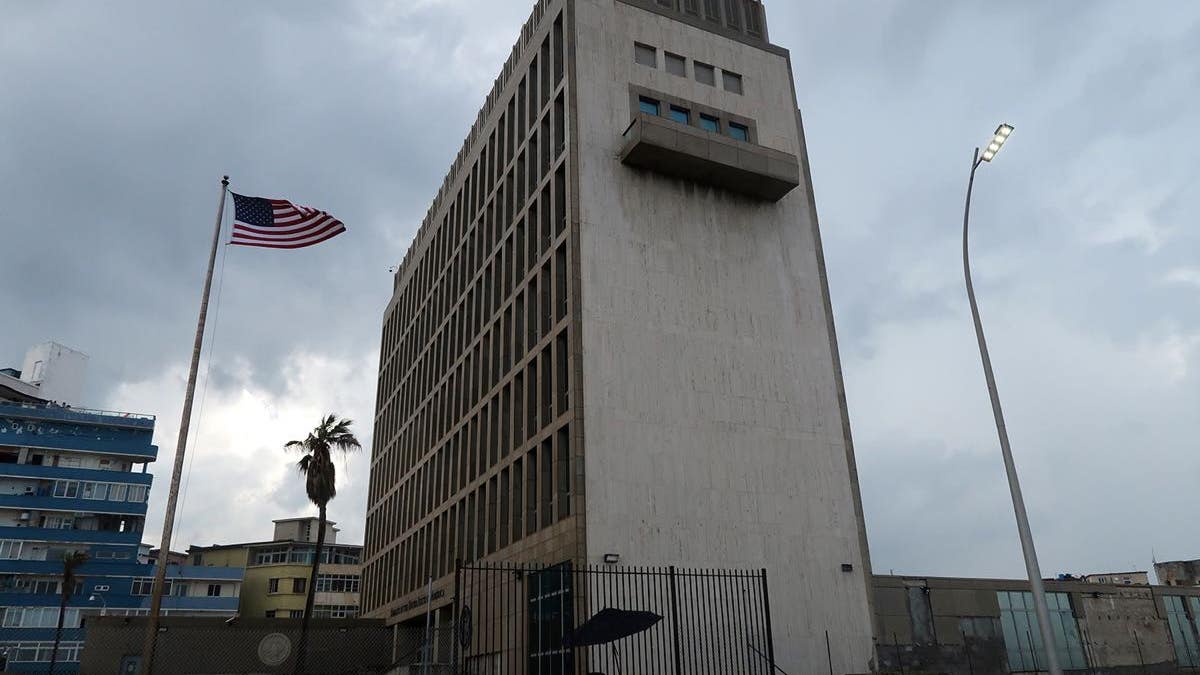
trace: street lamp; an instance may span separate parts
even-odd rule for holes
[[[1047,669],[1051,675],[1063,675],[1058,660],[1055,639],[1050,625],[1048,608],[1041,574],[1032,535],[1007,432],[972,282],[969,259],[968,237],[971,196],[976,172],[983,162],[991,162],[1012,133],[1013,126],[1001,123],[985,150],[975,149],[967,192],[963,223],[963,259],[966,287],[982,362],[1005,466],[1025,563],[1030,582],[1036,616],[1046,653]]]
[[[95,602],[98,598],[102,605],[100,616],[106,616],[107,607],[104,597],[101,593],[94,593],[89,596],[89,602]]]

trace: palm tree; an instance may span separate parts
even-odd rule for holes
[[[84,552],[63,553],[62,561],[63,567],[59,610],[56,633],[49,665],[48,673],[53,674],[64,627],[65,614],[70,596],[73,592],[76,580],[75,571],[88,560],[88,555]]]
[[[297,463],[300,474],[304,476],[307,496],[319,509],[317,540],[312,560],[300,640],[297,652],[296,669],[298,673],[302,671],[306,653],[309,624],[312,613],[318,574],[318,567],[324,545],[328,502],[336,496],[336,478],[332,452],[336,450],[347,453],[361,449],[361,444],[350,430],[352,420],[344,418],[340,419],[334,414],[328,414],[304,440],[287,442],[285,449],[298,451],[304,454]]]

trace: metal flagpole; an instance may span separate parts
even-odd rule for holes
[[[192,355],[168,496],[149,614],[140,672],[143,675],[150,675],[154,653],[166,572],[189,430],[194,396],[216,258],[222,229],[224,208],[229,180],[229,176],[224,176],[221,182],[221,189],[209,261],[202,296]]]

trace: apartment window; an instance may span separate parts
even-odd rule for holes
[[[708,115],[704,114],[700,114],[699,119],[699,125],[701,129],[714,133],[720,133],[720,121],[718,117]]]
[[[722,70],[722,78],[725,91],[741,95],[743,92],[743,86],[742,75],[724,70]]]
[[[688,109],[673,105],[670,108],[670,118],[676,122],[687,125],[689,122],[689,113]]]
[[[657,68],[657,50],[653,47],[639,43],[635,43],[635,63],[653,68]]]
[[[21,551],[23,542],[10,540],[0,540],[0,560],[15,560],[20,558]]]
[[[307,579],[303,578],[294,578],[292,581],[292,592],[296,594],[301,594],[305,593],[306,589],[306,585]]]
[[[303,618],[303,610],[298,610],[294,609],[289,611],[289,618],[298,619]]]
[[[221,585],[217,584],[209,584],[207,588],[207,597],[221,597]]]
[[[695,79],[702,84],[713,86],[716,84],[715,70],[714,66],[700,62],[694,60],[693,67],[695,74]]]
[[[279,593],[279,583],[280,579],[276,578],[271,578],[268,582],[268,593]]]
[[[646,97],[639,97],[639,108],[642,113],[658,116],[660,113],[660,106],[659,101]]]
[[[668,52],[664,52],[666,69],[668,73],[678,76],[686,77],[686,61],[685,57]]]
[[[731,122],[729,125],[729,135],[734,139],[742,141],[749,142],[749,130],[747,126]]]

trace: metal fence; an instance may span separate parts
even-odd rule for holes
[[[457,567],[454,628],[449,652],[433,656],[433,661],[447,663],[449,672],[465,675],[498,675],[524,673],[531,675],[583,675],[588,673],[721,674],[739,673],[768,675],[773,672],[774,658],[766,572],[605,566],[601,567],[546,566],[494,563],[477,563]],[[576,629],[603,609],[649,612],[662,617],[647,630],[609,643],[573,647]]]

